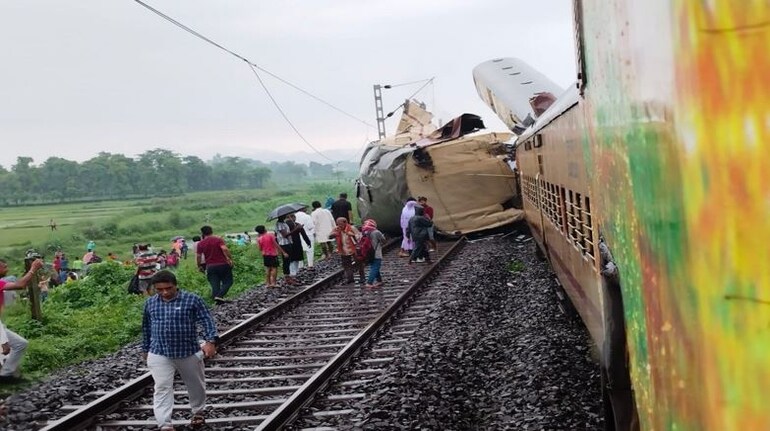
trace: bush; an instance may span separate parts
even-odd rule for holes
[[[167,220],[169,225],[173,227],[174,228],[179,228],[183,227],[182,222],[182,218],[179,212],[178,211],[174,211],[169,214],[169,215]]]
[[[50,291],[48,299],[43,305],[45,314],[46,309],[53,311],[78,310],[115,301],[121,301],[127,294],[127,284],[134,272],[134,267],[126,267],[116,262],[109,261],[89,266],[88,276],[81,280],[60,286]]]
[[[332,183],[313,183],[309,188],[309,193],[314,196],[324,196],[322,197],[331,196],[337,196],[338,194],[339,185]],[[320,200],[323,204],[325,199],[320,199],[320,198],[316,200]]]
[[[104,224],[98,225],[90,224],[83,228],[82,232],[85,237],[94,240],[99,240],[108,238],[113,237],[117,234],[118,230],[117,224],[113,222],[109,222]]]
[[[46,244],[44,249],[46,252],[53,253],[63,248],[63,244],[62,241],[58,240],[52,240]]]

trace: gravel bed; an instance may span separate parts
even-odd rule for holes
[[[547,264],[534,257],[532,241],[517,234],[469,243],[455,259],[450,270],[439,275],[433,283],[449,283],[454,286],[377,382],[372,395],[360,403],[358,412],[347,428],[371,430],[601,430],[603,425],[598,364],[592,358],[591,342],[586,330],[580,322],[560,314],[553,289],[554,276]]]

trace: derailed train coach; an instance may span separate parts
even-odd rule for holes
[[[414,101],[407,101],[395,136],[368,145],[362,157],[357,185],[357,207],[361,219],[374,218],[382,230],[400,233],[400,213],[408,197],[425,196],[434,210],[434,223],[437,233],[455,236],[497,227],[512,223],[522,218],[515,176],[509,163],[507,143],[514,136],[510,133],[476,133],[485,127],[477,115],[463,114],[438,129],[431,123],[432,115],[420,104]]]
[[[770,385],[770,267],[767,262],[770,239],[770,144],[770,93],[767,48],[770,44],[770,2],[730,0],[691,2],[608,0],[588,2],[576,0],[574,4],[577,83],[515,139],[515,154],[521,180],[525,216],[540,249],[544,252],[597,344],[600,354],[608,429],[629,430],[770,430],[767,389]],[[480,95],[505,122],[504,95],[521,87],[507,69],[495,65],[496,81],[475,74]]]

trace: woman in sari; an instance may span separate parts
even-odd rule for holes
[[[408,229],[410,219],[414,216],[417,203],[413,197],[408,198],[404,207],[402,210],[400,220],[400,226],[402,230],[403,240],[402,238],[401,250],[399,254],[400,257],[409,257],[414,247],[414,244],[407,232],[407,227]]]

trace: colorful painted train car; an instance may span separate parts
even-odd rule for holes
[[[574,1],[578,80],[575,86],[559,97],[514,143],[524,202],[525,218],[599,348],[610,424],[617,429],[672,430],[770,430],[770,264],[770,86],[766,78],[770,75],[770,3],[765,0],[653,1],[609,0],[592,2]],[[482,98],[507,89],[475,76]]]

